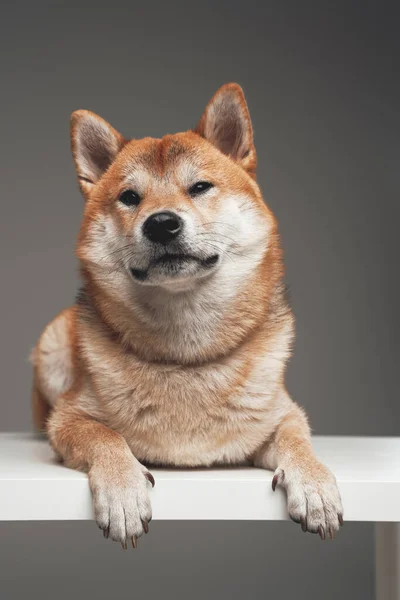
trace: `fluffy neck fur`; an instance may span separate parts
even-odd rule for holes
[[[94,320],[102,325],[106,336],[114,338],[127,351],[132,352],[144,361],[183,364],[201,364],[227,356],[251,337],[261,332],[263,337],[280,326],[288,310],[282,280],[283,271],[278,237],[275,233],[266,252],[256,261],[253,268],[249,269],[249,257],[240,258],[232,265],[223,266],[209,278],[200,281],[193,290],[174,293],[161,287],[133,285],[131,302],[122,301],[117,293],[112,293],[111,288],[102,284],[101,277],[97,276],[84,264],[81,269],[84,283],[78,303],[78,311],[83,321]]]

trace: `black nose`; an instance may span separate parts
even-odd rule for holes
[[[167,211],[152,214],[143,224],[143,232],[146,237],[153,242],[157,242],[162,244],[166,244],[176,238],[179,234],[183,226],[183,222],[181,218],[173,212]]]

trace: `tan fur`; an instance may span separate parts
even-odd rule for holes
[[[67,465],[89,472],[97,522],[112,538],[125,544],[145,532],[151,512],[146,483],[152,477],[141,463],[180,466],[251,463],[276,470],[274,482],[286,487],[290,515],[307,529],[324,535],[338,529],[342,508],[334,477],[313,455],[307,418],[284,389],[284,374],[293,335],[293,317],[284,297],[282,258],[276,222],[255,181],[256,158],[249,114],[241,89],[233,83],[220,89],[209,103],[196,131],[150,139],[127,141],[104,121],[88,111],[77,111],[72,117],[72,148],[82,190],[87,200],[77,248],[84,285],[75,306],[61,313],[45,330],[32,356],[35,370],[33,400],[36,426],[46,428],[53,447]],[[197,257],[179,264],[175,273],[159,265],[157,251],[143,236],[142,226],[150,214],[171,209],[184,222],[184,251]],[[133,189],[141,196],[138,206],[126,206],[117,200],[125,189]],[[187,191],[198,180],[212,182],[213,187],[195,199]],[[204,262],[214,253],[218,260],[212,268]]]

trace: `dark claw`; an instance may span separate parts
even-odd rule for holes
[[[344,515],[340,514],[338,516],[339,523],[342,528],[344,524],[343,516]]]
[[[334,538],[334,531],[330,526],[329,531],[329,535],[331,540],[335,539]]]
[[[123,542],[121,542],[121,545],[124,550],[127,550],[127,544],[126,540]]]
[[[147,534],[149,530],[148,522],[145,520],[143,520],[142,523],[145,534]]]
[[[301,522],[302,531],[305,532],[307,531],[307,519],[302,517]]]
[[[151,484],[154,489],[155,484],[155,480],[152,474],[148,471],[146,473],[145,471],[145,476],[147,479]]]
[[[300,524],[301,522],[300,520],[292,516],[290,516],[291,520],[297,524]]]
[[[324,527],[321,524],[318,529],[318,533],[319,533],[321,539],[324,540],[326,539],[326,535]]]
[[[136,536],[132,536],[132,538],[131,539],[133,548],[135,548],[136,550],[137,544]]]
[[[272,490],[275,491],[278,481],[278,475],[274,475],[272,482]]]
[[[103,535],[107,540],[109,537],[109,528],[105,529],[103,531]]]

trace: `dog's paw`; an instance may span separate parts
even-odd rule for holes
[[[324,541],[328,535],[332,540],[335,533],[343,523],[343,509],[341,499],[336,480],[327,467],[317,461],[306,468],[292,467],[283,469],[279,468],[275,471],[272,483],[273,491],[278,485],[286,489],[289,515],[294,522],[300,523],[304,532],[318,533]]]
[[[136,461],[127,467],[121,468],[118,464],[112,472],[103,468],[93,468],[89,473],[89,478],[93,501],[96,522],[103,531],[105,537],[121,543],[123,548],[127,549],[128,542],[132,544],[135,549],[137,540],[144,533],[148,533],[148,524],[152,517],[151,505],[148,490],[149,481],[154,487],[154,478],[146,468]]]

